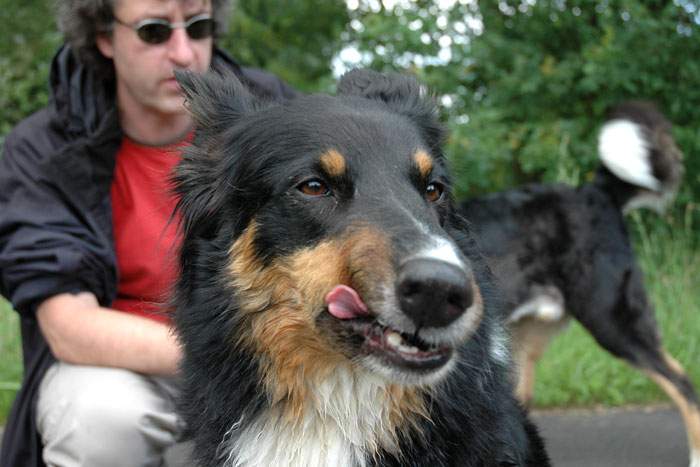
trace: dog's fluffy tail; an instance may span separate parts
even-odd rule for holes
[[[615,107],[610,113],[608,119],[600,131],[598,149],[603,167],[600,172],[599,179],[613,194],[624,211],[640,207],[648,207],[661,212],[675,196],[683,174],[683,157],[671,134],[671,124],[661,112],[650,102],[630,101]]]

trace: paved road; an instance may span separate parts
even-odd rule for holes
[[[532,416],[540,429],[555,467],[688,467],[687,441],[681,418],[674,409],[667,407],[593,410],[537,411]],[[184,467],[188,465],[186,458],[187,446],[179,446],[168,453],[168,466],[173,467]]]
[[[688,467],[688,453],[687,440],[681,417],[676,410],[669,407],[655,407],[657,408],[611,409],[593,411],[587,410],[543,412],[533,412],[533,418],[545,440],[553,465],[559,467]]]

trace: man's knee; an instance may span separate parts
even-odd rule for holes
[[[81,460],[77,465],[128,465],[143,465],[158,464],[163,450],[176,441],[180,426],[170,400],[146,377],[121,370],[84,368],[70,366],[59,368],[58,372],[47,374],[48,381],[42,384],[38,407],[38,427],[45,445],[44,454],[48,461],[56,457],[70,457]]]
[[[96,388],[83,391],[69,403],[68,416],[76,426],[90,433],[98,433],[102,432],[114,434],[124,432],[131,433],[138,430],[139,426],[148,415],[150,410],[147,404],[137,398],[133,393],[129,394],[128,388],[124,388],[122,394],[115,394],[114,391],[108,392],[103,392]]]

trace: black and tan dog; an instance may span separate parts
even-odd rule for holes
[[[337,97],[309,95],[281,104],[268,103],[251,96],[234,77],[179,75],[198,126],[194,146],[186,152],[176,178],[184,232],[176,307],[176,325],[184,347],[183,413],[195,440],[195,455],[200,465],[216,466],[543,466],[548,464],[540,439],[519,408],[509,383],[509,358],[487,272],[466,227],[453,213],[449,180],[441,151],[442,131],[431,100],[413,79],[397,75],[387,76],[357,70],[342,77]]]
[[[602,164],[592,182],[576,187],[561,185],[533,185],[466,201],[459,210],[473,225],[484,253],[509,302],[509,320],[513,331],[515,356],[520,370],[518,398],[527,403],[532,395],[535,365],[552,335],[562,329],[571,316],[578,320],[606,350],[643,371],[665,391],[679,408],[685,422],[691,451],[691,467],[700,467],[700,415],[696,392],[681,367],[663,348],[653,313],[624,223],[623,212],[641,206],[660,208],[673,199],[683,173],[682,156],[672,137],[670,123],[653,105],[642,102],[629,102],[615,108],[600,132],[599,151]]]

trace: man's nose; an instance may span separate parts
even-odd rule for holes
[[[172,34],[167,44],[169,52],[169,56],[173,63],[179,68],[186,68],[190,66],[194,60],[195,53],[193,47],[193,42],[188,35],[184,28],[177,28],[172,31]]]

